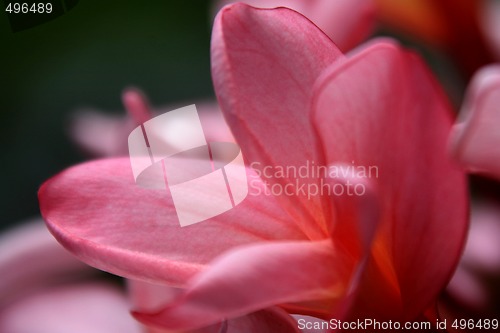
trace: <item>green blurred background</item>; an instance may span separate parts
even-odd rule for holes
[[[210,98],[213,94],[210,76],[209,44],[212,19],[210,2],[201,0],[165,1],[134,1],[106,2],[81,0],[74,8],[58,18],[27,30],[12,32],[5,11],[0,16],[1,63],[0,134],[1,150],[0,230],[39,214],[37,195],[38,188],[46,179],[69,166],[87,159],[70,139],[68,122],[74,111],[82,107],[91,107],[117,113],[123,113],[120,98],[121,91],[127,86],[137,86],[148,94],[153,105],[158,105]]]

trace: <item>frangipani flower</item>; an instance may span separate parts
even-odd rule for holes
[[[186,330],[219,327],[241,319],[240,332],[246,332],[247,324],[259,319],[259,332],[296,332],[285,312],[324,318],[365,318],[407,320],[418,318],[433,302],[452,274],[461,251],[467,224],[467,198],[464,174],[447,159],[446,143],[452,120],[451,112],[442,92],[419,58],[390,41],[375,42],[345,56],[318,28],[300,14],[285,8],[267,10],[237,4],[223,8],[216,18],[212,39],[212,72],[217,97],[235,137],[250,165],[248,176],[259,172],[263,179],[254,178],[253,186],[264,190],[266,186],[291,184],[289,177],[280,178],[263,172],[266,167],[301,167],[306,161],[340,169],[352,166],[378,166],[378,177],[368,178],[349,173],[337,178],[306,176],[296,182],[297,196],[250,195],[237,207],[207,221],[183,228],[179,227],[172,201],[164,192],[139,188],[135,185],[127,158],[99,160],[72,167],[44,183],[39,193],[41,211],[52,233],[69,250],[89,265],[135,280],[181,288],[155,309],[140,304],[135,316],[148,325],[170,330]],[[322,181],[331,184],[363,185],[363,195],[307,195],[298,191],[301,186],[316,185]],[[201,191],[196,199],[212,200]]]

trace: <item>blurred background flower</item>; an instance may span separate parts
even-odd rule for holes
[[[86,332],[107,333],[111,332],[140,333],[140,325],[132,319],[128,313],[130,306],[124,288],[120,286],[107,275],[80,262],[63,249],[47,231],[42,220],[35,219],[28,221],[24,221],[21,226],[0,235],[0,271],[2,275],[0,282],[0,332],[25,333],[29,332],[46,333]]]

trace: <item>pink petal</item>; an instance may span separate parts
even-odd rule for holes
[[[223,333],[227,332],[244,333],[298,333],[303,332],[298,330],[296,321],[287,313],[283,310],[277,307],[273,307],[236,318],[231,319],[220,323],[194,330],[190,330],[174,331],[144,326],[146,333],[170,333],[174,332],[185,333]],[[321,331],[317,331],[314,333],[322,333]]]
[[[333,243],[348,253],[355,267],[345,297],[334,309],[330,314],[333,318],[343,319],[349,316],[356,301],[362,293],[366,293],[363,287],[368,284],[363,280],[368,276],[370,287],[373,287],[370,274],[370,255],[380,223],[380,198],[375,182],[351,171],[347,164],[331,165],[327,182],[332,188],[332,200],[335,206],[335,222],[332,232]],[[382,304],[390,298],[388,293],[378,304]],[[342,193],[335,191],[337,185],[342,185]],[[359,189],[363,190],[356,193],[353,189]],[[332,171],[341,169],[340,173]],[[350,188],[353,192],[348,192]]]
[[[147,98],[143,92],[138,89],[134,88],[127,88],[122,94],[122,102],[126,109],[129,114],[136,124],[141,124],[149,120],[153,116]]]
[[[252,313],[248,315],[233,319],[227,321],[227,332],[249,333],[253,333],[257,332],[262,333],[300,333],[297,327],[296,321],[282,309],[275,307]]]
[[[460,266],[456,271],[449,283],[446,290],[458,304],[463,304],[472,309],[480,309],[482,310],[487,309],[488,305],[489,297],[487,289],[484,283],[471,271]]]
[[[245,0],[243,2],[252,6],[262,8],[288,7],[302,14],[309,19],[330,37],[341,50],[346,51],[352,49],[365,39],[373,30],[375,23],[375,2],[370,0],[298,0],[294,1],[276,0]],[[236,2],[229,0],[223,0],[217,4],[218,10],[228,3]]]
[[[280,208],[272,197],[250,195],[238,206],[212,219],[186,227],[180,227],[170,196],[165,190],[143,189],[134,183],[129,158],[94,161],[73,167],[47,181],[40,190],[39,197],[42,215],[56,239],[80,259],[92,266],[126,277],[180,286],[190,277],[204,268],[206,263],[224,251],[238,245],[277,239],[306,239],[304,235]],[[206,194],[201,190],[196,200],[201,200]],[[255,180],[252,186],[263,186]]]
[[[102,111],[82,109],[76,112],[73,116],[70,128],[70,136],[76,144],[88,154],[101,157],[112,156],[124,156],[128,154],[127,139],[131,131],[140,124],[130,117],[122,116],[109,115]],[[209,101],[203,101],[199,102],[195,102],[207,141],[212,142],[233,142],[235,141],[216,103]],[[179,105],[172,105],[158,108],[152,110],[152,116],[164,113],[186,105],[194,104],[191,102],[186,102]],[[144,118],[143,113],[138,112],[140,115]]]
[[[57,243],[47,230],[41,219],[37,219],[0,235],[0,270],[1,274],[0,285],[0,307],[4,306],[12,301],[41,289],[95,274],[97,271],[82,263],[72,256]]]
[[[363,50],[344,63],[332,66],[317,83],[314,104],[314,120],[318,134],[321,138],[328,163],[378,168],[367,175],[377,186],[381,201],[381,230],[375,242],[372,254],[374,259],[369,265],[360,293],[361,298],[357,304],[360,315],[378,315],[385,318],[401,316],[405,318],[415,318],[431,301],[446,284],[457,263],[464,241],[467,224],[467,194],[464,174],[447,160],[446,143],[451,124],[451,113],[443,93],[417,56],[401,50],[397,45],[386,42],[379,42]],[[367,283],[379,288],[369,289]],[[386,303],[381,307],[380,299]]]
[[[169,302],[173,301],[182,291],[182,289],[163,285],[150,283],[138,280],[127,279],[128,294],[132,304],[134,305],[135,309],[139,309],[142,311],[152,311]]]
[[[249,246],[236,249],[220,257],[210,265],[209,269],[195,277],[181,296],[156,313],[134,313],[135,317],[145,324],[166,329],[194,329],[222,321],[226,318],[238,317],[276,304],[299,301],[321,299],[334,299],[342,297],[351,273],[352,266],[351,259],[343,252],[334,248],[329,239],[319,242],[279,242]]]
[[[487,282],[497,277],[500,272],[500,247],[498,240],[500,237],[500,208],[497,202],[492,202],[484,202],[478,203],[472,206],[471,217],[471,224],[466,246],[458,268],[447,287],[446,292],[449,299],[444,300],[444,306],[450,307],[453,305],[461,307],[465,310],[479,314],[484,314],[494,303],[495,295],[494,285]],[[451,300],[454,304],[449,304]]]
[[[309,120],[309,106],[312,85],[323,69],[336,60],[343,58],[340,52],[330,40],[316,27],[300,14],[285,8],[271,9],[256,9],[243,4],[233,4],[222,9],[215,20],[212,37],[212,74],[217,95],[223,112],[247,160],[252,166],[261,171],[267,167],[297,167],[319,161]],[[290,196],[281,195],[277,197],[311,239],[321,239],[327,235],[330,220],[327,209],[328,203],[326,198],[322,202],[319,196],[309,197],[301,192],[296,195]],[[318,179],[281,177],[273,177],[263,173],[264,178],[272,185],[283,186],[297,181],[301,184],[317,183]]]
[[[231,130],[227,124],[221,111],[218,105],[214,102],[201,102],[196,104],[201,124],[202,124],[205,136],[208,142],[235,142],[234,136],[232,135]]]
[[[106,284],[88,283],[84,284],[70,285],[46,289],[32,296],[20,300],[3,310],[0,314],[0,332],[25,333],[29,332],[44,333],[108,333],[112,332],[129,333],[141,333],[139,326],[128,313],[129,306],[124,294],[115,288]]]
[[[500,238],[500,208],[497,203],[481,203],[473,206],[471,213],[471,224],[466,246],[460,263],[478,272],[494,275],[500,273],[500,244],[498,241]]]
[[[108,115],[103,112],[92,110],[78,110],[72,117],[69,134],[72,139],[84,152],[93,156],[108,156],[125,155],[128,150],[126,139],[130,133],[136,126],[131,119],[114,115]]]
[[[469,88],[467,94],[460,116],[461,121],[454,126],[450,139],[451,149],[456,158],[471,171],[476,172],[485,173],[500,179],[500,151],[498,148],[500,141],[500,132],[498,128],[500,121],[500,108],[498,107],[500,102],[500,65],[493,65],[484,68],[475,75]]]
[[[276,307],[273,307],[246,315],[228,320],[224,322],[204,327],[200,329],[185,331],[182,333],[220,333],[222,326],[226,328],[227,332],[249,333],[260,332],[298,332],[296,323],[285,311]],[[142,281],[128,280],[129,294],[136,309],[142,312],[151,312],[172,301],[182,293],[181,289],[143,282]],[[166,332],[163,330],[146,326],[149,333]]]

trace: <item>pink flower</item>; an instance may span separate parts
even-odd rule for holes
[[[47,333],[86,332],[107,333],[111,332],[136,333],[140,332],[139,325],[133,321],[127,313],[129,306],[125,294],[112,284],[100,281],[95,276],[97,271],[76,260],[59,245],[47,231],[41,220],[37,220],[3,234],[0,238],[0,270],[2,274],[0,281],[0,332],[19,333],[30,332]]]
[[[419,58],[390,41],[375,42],[346,56],[315,26],[300,14],[285,8],[266,10],[237,4],[223,8],[216,18],[212,38],[212,73],[218,100],[234,135],[250,165],[248,176],[261,173],[262,179],[253,177],[253,187],[261,193],[250,195],[237,207],[212,219],[184,228],[179,227],[172,201],[164,192],[139,188],[134,183],[128,159],[105,159],[72,167],[46,182],[39,191],[41,212],[50,230],[61,243],[83,261],[93,266],[134,280],[180,288],[167,290],[163,299],[138,302],[135,316],[145,324],[169,330],[218,329],[226,324],[243,332],[289,332],[298,330],[288,313],[313,316],[319,318],[365,318],[400,320],[415,320],[432,304],[451,276],[461,252],[467,226],[467,192],[464,175],[447,157],[446,144],[452,121],[450,109],[442,91]],[[306,176],[296,179],[268,174],[264,168],[303,166],[306,162],[343,171],[353,166],[376,167],[378,171],[372,178],[350,173],[335,177]],[[358,185],[365,190],[362,195],[311,195],[299,189],[322,183],[334,186]],[[290,185],[297,195],[266,196],[262,193],[267,187]],[[144,295],[150,286],[139,285],[139,296]]]

